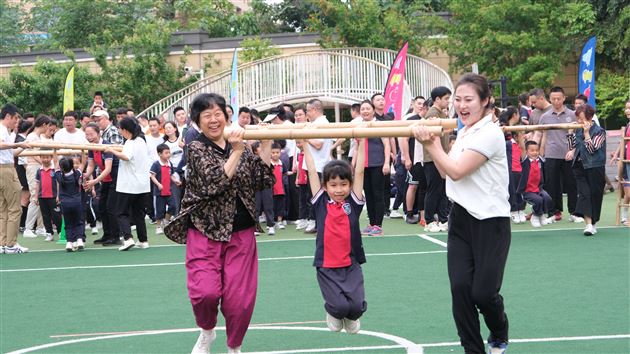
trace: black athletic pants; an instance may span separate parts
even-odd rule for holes
[[[365,168],[364,179],[364,189],[370,226],[373,225],[381,227],[383,222],[384,214],[384,203],[383,199],[384,195],[383,188],[384,190],[384,179],[389,177],[389,175],[383,175],[382,166],[370,167]]]
[[[575,215],[582,217],[587,216],[592,218],[592,224],[594,225],[599,221],[601,213],[605,184],[605,168],[604,166],[587,169],[583,168],[581,161],[576,161],[573,170],[577,186],[578,196],[575,211]]]
[[[508,342],[508,321],[500,291],[511,240],[510,217],[498,217],[481,220],[477,219],[471,215],[462,207],[455,203],[453,207],[449,218],[447,263],[452,297],[452,307],[453,315],[461,343],[467,353],[486,353],[485,346],[480,333],[479,311],[483,315],[486,325],[490,331],[490,339]]]
[[[327,313],[338,319],[347,318],[351,320],[358,320],[367,309],[367,302],[365,301],[364,280],[361,266],[357,263],[353,262],[350,266],[339,268],[326,268],[320,267],[316,268],[318,284],[325,302],[324,306]]]
[[[139,242],[148,242],[145,220],[145,209],[149,198],[148,193],[137,194],[121,193],[117,193],[117,203],[118,219],[121,233],[125,240],[132,238],[131,229],[131,223],[135,224]]]
[[[266,220],[266,225],[269,227],[274,227],[275,225],[274,207],[273,200],[273,192],[271,188],[267,188],[262,190],[255,193],[256,205],[257,213],[257,217],[263,213],[264,213]]]
[[[53,222],[56,227],[59,234],[62,230],[61,225],[61,215],[57,207],[56,198],[38,198],[39,205],[42,216],[43,221],[46,232],[52,235],[54,234],[53,229]]]
[[[427,186],[425,197],[424,209],[425,211],[425,219],[427,224],[434,221],[434,215],[437,214],[439,222],[447,222],[449,211],[449,202],[445,190],[445,181],[441,176],[437,168],[433,162],[426,162],[424,165],[424,170]]]
[[[312,206],[310,201],[312,198],[312,194],[309,184],[299,185],[298,189],[299,193],[299,210],[298,219],[302,220],[306,220],[310,219],[311,212]]]
[[[116,181],[110,182],[101,182],[101,193],[99,201],[99,210],[103,227],[103,235],[102,237],[103,241],[110,240],[118,241],[120,234],[120,230],[118,216],[116,211],[117,205]]]
[[[572,170],[572,162],[561,159],[555,159],[549,158],[545,160],[544,168],[545,188],[551,197],[553,202],[553,207],[549,214],[549,216],[563,211],[563,192],[567,194],[567,204],[569,213],[574,215],[577,199],[577,193],[575,177]]]

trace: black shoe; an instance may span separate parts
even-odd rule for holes
[[[92,242],[95,244],[101,244],[105,242],[107,240],[103,238],[98,238],[100,239],[96,239]]]
[[[106,240],[102,242],[102,246],[117,246],[122,245],[122,242],[119,240],[113,240],[109,239],[111,240]]]
[[[419,216],[409,215],[407,215],[406,218],[406,223],[411,224],[417,224],[419,221]]]

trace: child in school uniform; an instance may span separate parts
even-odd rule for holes
[[[48,155],[41,155],[40,160],[42,165],[36,173],[36,195],[38,196],[37,205],[39,205],[46,231],[46,241],[54,241],[53,223],[55,225],[58,233],[61,233],[61,217],[59,210],[57,196],[57,183],[55,177],[55,171],[52,162],[52,156]]]
[[[272,189],[273,195],[273,207],[275,220],[279,229],[284,229],[283,219],[285,215],[286,201],[286,190],[283,182],[285,178],[287,171],[286,167],[280,159],[282,147],[277,143],[273,143],[271,151],[271,164],[274,169],[275,182]]]
[[[299,219],[295,230],[303,230],[307,228],[309,221],[309,215],[311,215],[311,210],[312,206],[310,202],[312,195],[308,181],[308,173],[305,167],[303,145],[301,141],[296,141],[296,145],[299,150],[295,157],[294,169],[297,176],[296,179],[296,185],[298,188],[298,202],[299,208],[298,217]]]
[[[534,141],[528,141],[525,146],[527,156],[521,161],[522,171],[517,190],[516,192],[521,195],[526,202],[532,205],[533,212],[530,221],[532,226],[537,228],[554,222],[554,216],[548,218],[544,216],[552,209],[552,200],[549,194],[543,188],[544,184],[543,165],[543,161],[539,155],[539,145]]]
[[[155,216],[157,224],[156,229],[156,234],[163,234],[163,227],[170,221],[170,217],[177,214],[177,204],[171,188],[172,183],[178,186],[182,183],[178,179],[174,177],[175,170],[170,160],[170,147],[163,143],[157,146],[157,152],[159,159],[152,164],[150,171],[150,179],[154,185],[153,194],[155,209]]]
[[[59,200],[65,225],[66,239],[67,241],[65,249],[69,252],[79,251],[84,249],[84,232],[83,211],[81,195],[82,181],[82,176],[80,171],[74,168],[73,159],[64,157],[58,160],[57,169],[55,172],[55,179],[58,184]]]
[[[322,185],[317,174],[313,157],[309,149],[305,149],[305,159],[308,167],[310,187],[313,194],[312,203],[317,224],[316,246],[314,265],[316,269],[317,278],[325,303],[327,325],[330,330],[338,332],[344,329],[348,333],[357,333],[360,329],[360,318],[367,308],[361,264],[366,261],[362,243],[359,220],[364,204],[363,189],[365,154],[365,139],[360,139],[356,160],[356,167],[353,178],[351,164],[342,160],[334,160],[324,165]]]

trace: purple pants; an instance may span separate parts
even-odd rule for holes
[[[207,330],[213,329],[216,325],[219,303],[226,322],[227,344],[229,348],[235,348],[241,345],[251,320],[256,299],[258,266],[257,250],[253,227],[233,233],[229,242],[222,242],[211,240],[194,227],[187,230],[186,260],[187,284],[189,295],[198,327]]]

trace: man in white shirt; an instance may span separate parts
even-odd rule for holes
[[[175,120],[179,134],[179,135],[183,137],[185,133],[185,131],[188,127],[187,120],[188,120],[188,116],[186,112],[183,107],[179,106],[174,109],[173,113],[175,117]]]
[[[62,143],[75,144],[88,144],[85,134],[81,129],[77,129],[78,114],[73,111],[69,111],[64,114],[63,121],[63,128],[56,132],[53,139],[54,142]],[[86,164],[87,158],[87,154],[83,155],[81,161],[81,171],[83,171]]]
[[[159,159],[157,152],[157,145],[164,143],[164,139],[162,134],[160,134],[160,124],[159,119],[155,118],[150,118],[148,126],[149,128],[147,134],[145,137],[146,140],[148,153],[150,158],[151,164]]]

